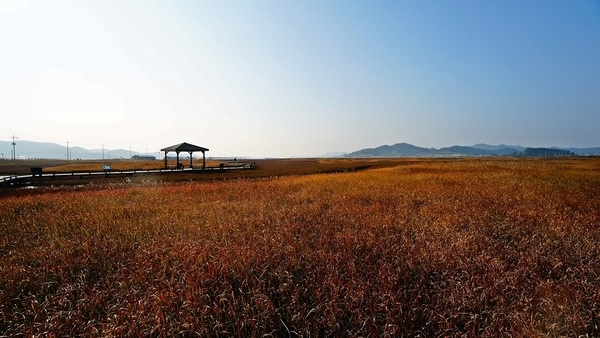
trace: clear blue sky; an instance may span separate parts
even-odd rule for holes
[[[52,142],[88,148],[129,148],[150,152],[184,141],[210,148],[209,156],[310,156],[404,142],[430,147],[483,143],[531,146],[600,146],[600,1],[214,1],[84,0],[70,1],[0,0],[0,137],[7,141],[12,134],[26,140]]]

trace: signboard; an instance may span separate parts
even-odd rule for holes
[[[102,168],[103,171],[109,171],[111,170],[111,166],[109,165],[103,165]]]

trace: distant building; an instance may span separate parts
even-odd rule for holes
[[[141,160],[152,161],[156,160],[156,157],[151,155],[133,155],[132,158],[134,160]]]

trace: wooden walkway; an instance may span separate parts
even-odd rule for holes
[[[255,169],[255,162],[236,165],[224,165],[217,167],[193,168],[188,168],[178,169],[174,168],[164,169],[139,169],[121,170],[99,171],[83,171],[61,172],[44,172],[33,174],[17,174],[0,176],[0,187],[20,187],[34,185],[35,178],[47,178],[54,179],[59,178],[64,179],[77,178],[82,179],[86,178],[105,177],[125,177],[141,175],[160,174],[183,173],[202,172],[240,170]]]

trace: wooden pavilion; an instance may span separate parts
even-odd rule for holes
[[[179,152],[185,152],[189,153],[190,157],[190,169],[192,166],[193,152],[202,152],[203,160],[202,168],[205,169],[206,165],[205,158],[205,152],[210,150],[209,149],[191,144],[185,142],[168,147],[167,147],[160,150],[165,152],[164,160],[165,162],[165,168],[167,168],[167,154],[172,151],[176,152],[177,156],[177,168],[183,168],[183,165],[179,161]]]

